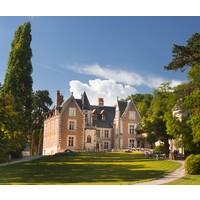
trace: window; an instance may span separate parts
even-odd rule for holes
[[[104,136],[105,138],[109,138],[109,131],[107,130],[104,131]]]
[[[76,116],[76,108],[69,108],[69,116]]]
[[[69,136],[68,139],[68,146],[71,147],[75,146],[75,136]]]
[[[73,120],[69,120],[68,123],[68,130],[75,130],[76,128],[76,126],[74,125],[76,125],[74,120],[72,121]]]
[[[107,150],[109,146],[108,142],[104,142],[104,149],[106,149]]]
[[[134,126],[135,125],[131,124],[129,126],[129,134],[134,134]]]
[[[134,139],[129,139],[129,148],[133,148],[134,146]]]
[[[100,137],[100,130],[96,130],[96,137]]]
[[[91,136],[89,134],[87,137],[87,143],[91,143]]]
[[[85,124],[88,125],[89,125],[88,114],[85,114]]]
[[[129,119],[131,120],[135,120],[135,111],[129,111]]]

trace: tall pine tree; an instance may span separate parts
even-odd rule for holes
[[[193,141],[191,142],[195,142],[197,146],[199,153],[200,151],[200,96],[200,33],[195,33],[188,39],[186,45],[182,46],[183,45],[177,45],[175,44],[172,51],[173,55],[173,57],[170,63],[166,66],[164,67],[168,70],[177,70],[179,69],[183,71],[188,68],[187,78],[188,76],[188,82],[176,88],[176,92],[178,92],[179,96],[179,106],[181,109],[182,113],[183,113],[187,114],[186,121],[187,125],[191,126],[193,137]]]

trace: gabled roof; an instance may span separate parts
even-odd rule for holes
[[[80,100],[79,99],[75,99],[73,95],[73,92],[70,97],[62,104],[61,111],[61,115],[62,115],[65,109],[69,103],[70,102],[72,101],[76,103],[74,104],[76,104],[78,108],[81,112],[82,113],[80,105]]]
[[[139,118],[141,119],[140,113],[139,112],[132,98],[131,100],[129,100],[127,101],[127,105],[124,111],[121,116],[122,117],[126,114],[130,107],[133,106],[135,110],[138,115]]]
[[[90,108],[90,104],[87,96],[84,90],[84,93],[82,95],[82,109],[89,110]]]
[[[120,115],[121,117],[124,112],[127,106],[127,101],[121,100],[119,100],[117,101],[120,113]]]

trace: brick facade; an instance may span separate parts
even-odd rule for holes
[[[141,146],[138,135],[136,130],[140,121],[140,115],[133,101],[119,101],[118,99],[115,107],[108,106],[104,106],[103,98],[99,98],[99,105],[90,105],[89,101],[85,92],[82,95],[81,99],[74,99],[73,93],[64,103],[62,95],[57,90],[56,105],[50,112],[46,114],[44,124],[43,155],[49,155],[64,151],[68,149],[78,151],[109,151],[113,149],[118,150]]]

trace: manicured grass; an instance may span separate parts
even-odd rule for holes
[[[37,160],[0,167],[0,184],[133,184],[137,182],[141,182],[148,181],[162,177],[176,169],[181,165],[173,161],[145,159],[142,153],[137,153],[69,153],[64,155],[47,156]]]
[[[187,175],[182,178],[172,182],[168,183],[168,185],[200,185],[200,175]]]

